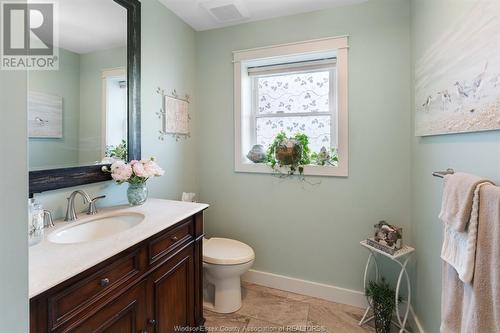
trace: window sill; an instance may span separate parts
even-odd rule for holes
[[[347,177],[348,175],[347,166],[328,166],[308,165],[304,167],[303,176],[316,176],[339,177]],[[248,173],[259,173],[272,174],[276,172],[268,165],[261,163],[238,163],[235,167],[235,172]],[[281,168],[281,172],[285,174],[288,173],[288,169],[284,168]]]

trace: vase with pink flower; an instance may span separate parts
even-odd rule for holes
[[[130,204],[134,206],[141,205],[146,202],[148,195],[148,190],[146,184],[149,179],[153,177],[158,177],[164,175],[164,171],[152,158],[148,160],[134,160],[127,163],[123,161],[118,161],[112,164],[110,168],[103,167],[103,171],[110,172],[113,179],[119,184],[128,183],[129,185],[127,192],[127,197]]]

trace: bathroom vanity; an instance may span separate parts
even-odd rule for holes
[[[76,332],[157,333],[174,332],[176,326],[195,327],[203,325],[202,302],[202,259],[203,211],[209,206],[202,204],[154,199],[150,199],[143,206],[135,207],[123,206],[103,210],[91,217],[82,214],[77,222],[56,222],[56,228],[48,229],[41,243],[30,248],[30,333],[55,332]],[[141,221],[110,235],[109,228],[95,231],[90,226],[117,220],[120,216],[141,216]],[[70,236],[76,229],[82,238]]]

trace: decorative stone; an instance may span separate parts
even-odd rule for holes
[[[264,146],[263,146],[259,144],[253,146],[251,150],[248,152],[247,157],[250,160],[255,163],[264,163],[267,159],[267,155]]]

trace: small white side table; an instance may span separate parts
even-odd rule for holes
[[[370,252],[364,271],[364,288],[366,289],[368,282],[367,280],[368,276],[368,272],[372,258],[375,264],[375,276],[377,283],[379,280],[379,269],[377,261],[376,254],[383,255],[399,265],[401,269],[398,277],[395,296],[397,305],[400,293],[401,282],[404,274],[406,280],[408,295],[408,299],[403,302],[407,303],[405,312],[403,317],[400,314],[399,307],[396,305],[396,315],[398,322],[394,324],[400,329],[399,333],[409,333],[405,328],[410,308],[411,300],[411,286],[409,276],[406,269],[409,260],[415,249],[404,244],[403,248],[392,255],[369,245],[365,239],[359,243],[364,247],[367,248]],[[372,306],[371,300],[367,298],[368,304],[369,304],[362,318],[359,323],[359,327],[374,319],[374,315],[367,317]]]

